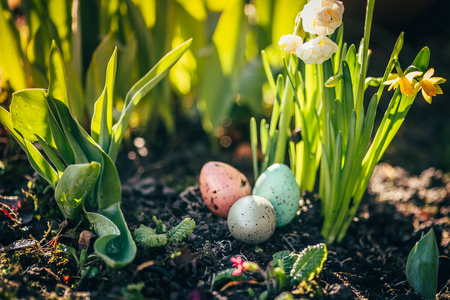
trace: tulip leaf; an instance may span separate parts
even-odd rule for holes
[[[127,226],[120,208],[120,203],[117,203],[97,213],[93,212],[86,212],[88,220],[93,224],[95,232],[97,233],[99,237],[94,244],[94,252],[101,257],[109,267],[120,268],[130,263],[134,260],[136,253],[136,245]]]
[[[117,47],[111,57],[107,67],[105,85],[102,93],[96,102],[94,107],[94,111],[91,124],[91,136],[100,146],[104,151],[108,151],[111,137],[113,120],[112,113],[113,113],[114,87],[116,73],[117,57]]]
[[[435,299],[437,287],[439,260],[439,253],[434,231],[431,229],[428,233],[421,238],[415,245],[409,254],[406,267],[406,275],[408,282],[413,289],[425,299]]]
[[[192,39],[190,39],[167,54],[145,75],[131,88],[127,94],[125,101],[125,106],[118,122],[114,125],[113,130],[110,148],[108,153],[112,160],[115,161],[121,142],[129,124],[131,113],[134,108],[145,95],[168,74],[169,70],[188,49],[192,43]]]
[[[14,129],[13,123],[11,119],[11,114],[2,107],[0,107],[0,120],[2,123],[14,137],[17,141],[21,147],[26,153],[29,161],[34,170],[42,177],[53,187],[55,187],[59,179],[59,175],[57,173],[38,150],[33,146],[33,144],[25,140],[21,134]]]
[[[83,204],[86,197],[90,195],[100,173],[100,164],[96,162],[84,164],[76,164],[68,166],[62,175],[60,180],[57,185],[55,191],[55,199],[65,218],[73,220],[77,220]]]
[[[69,107],[69,103],[67,87],[66,82],[66,75],[65,71],[64,62],[60,52],[54,40],[53,40],[51,45],[49,66],[50,72],[49,82],[48,95],[54,99],[58,99],[64,103]]]
[[[12,123],[16,131],[20,132],[24,139],[30,142],[36,142],[37,140],[36,135],[41,137],[44,141],[52,147],[55,148],[56,146],[54,142],[49,121],[49,114],[47,104],[47,96],[45,90],[41,89],[26,89],[21,91],[14,93],[10,109],[11,111],[11,115]]]
[[[59,179],[59,175],[47,161],[41,153],[35,148],[33,144],[25,140],[25,145],[26,149],[25,150],[30,163],[34,170],[49,183],[53,187],[55,187]]]
[[[92,55],[91,61],[88,68],[86,75],[85,84],[85,98],[87,111],[91,116],[93,113],[95,102],[100,96],[102,92],[106,77],[105,71],[107,67],[108,63],[108,59],[114,50],[114,40],[112,34],[107,34],[103,39],[97,47]]]

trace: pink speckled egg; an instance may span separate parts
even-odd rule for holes
[[[225,163],[214,161],[212,161],[207,163],[203,166],[199,176],[200,190],[203,200],[210,210],[216,215],[222,217],[227,217],[231,206],[238,200],[243,197],[250,195],[252,190],[248,180],[244,174],[243,174],[235,168]]]

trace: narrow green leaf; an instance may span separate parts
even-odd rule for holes
[[[425,299],[435,299],[437,290],[439,259],[439,254],[438,247],[433,229],[429,229],[431,230],[417,242],[409,254],[406,266],[406,275],[408,282],[413,289]]]
[[[38,136],[36,136],[37,139],[39,144],[44,152],[53,164],[58,172],[60,173],[64,172],[65,168],[65,167],[59,158],[55,153],[43,139]]]
[[[85,82],[85,91],[86,93],[85,98],[86,108],[89,115],[93,115],[95,103],[100,96],[102,92],[106,79],[106,75],[105,71],[107,67],[111,53],[114,51],[114,38],[112,34],[107,34],[103,39],[97,47],[92,55],[90,63],[88,69],[86,73]]]
[[[265,73],[270,87],[273,92],[273,93],[276,98],[277,93],[277,89],[273,76],[270,66],[267,56],[266,52],[264,51],[265,50],[261,51],[261,56]]]
[[[304,281],[308,282],[311,280],[322,270],[323,264],[327,258],[327,248],[325,244],[321,243],[313,246],[309,246],[303,250],[299,254],[295,263],[293,267],[290,272],[290,275],[294,284],[298,284]]]
[[[252,153],[252,159],[254,178],[258,178],[259,174],[258,167],[258,137],[256,121],[254,117],[252,117],[250,121],[250,137]]]
[[[351,77],[353,78],[358,75],[355,74],[355,70],[357,62],[356,57],[356,49],[354,45],[352,44],[348,49],[345,60],[347,62],[349,71],[350,71]]]
[[[343,83],[344,90],[343,97],[343,110],[346,130],[348,130],[350,120],[354,106],[353,89],[351,73],[349,66],[346,61],[342,61]],[[346,136],[348,135],[347,133]]]
[[[78,142],[74,136],[77,134],[78,128],[77,123],[73,121],[73,120],[66,105],[58,100],[54,100],[49,97],[47,103],[50,110],[54,118],[54,122],[50,121],[53,131],[58,137],[58,146],[60,146],[61,151],[66,151],[68,159],[72,160],[76,163],[85,163],[89,162],[83,150]],[[71,149],[73,155],[71,156],[69,149]],[[67,142],[69,146],[67,148]]]
[[[50,101],[46,101],[49,108],[49,121],[52,134],[56,147],[67,166],[68,165],[74,164],[75,160],[74,153],[68,140],[63,132],[62,126],[57,121],[58,114],[55,118],[54,111],[50,108],[51,106]]]
[[[167,54],[143,77],[133,86],[127,94],[125,101],[125,107],[118,122],[114,125],[111,145],[108,152],[113,161],[115,161],[119,148],[121,142],[129,124],[129,120],[133,109],[146,94],[160,81],[167,75],[170,69],[188,49],[192,42],[192,40],[188,40]]]
[[[381,83],[385,82],[394,66],[395,61],[398,60],[398,56],[403,46],[404,38],[404,33],[402,32],[399,36],[395,44],[388,63],[384,74],[381,80]],[[378,88],[377,95],[379,101],[385,86],[382,84]]]
[[[59,179],[59,175],[47,161],[39,151],[30,142],[25,140],[25,146],[27,155],[30,163],[34,170],[50,184],[54,189]]]
[[[106,77],[103,91],[99,98],[95,104],[91,124],[91,135],[94,141],[96,141],[105,152],[108,152],[112,132],[113,120],[113,112],[114,90],[117,60],[117,47],[113,53],[109,61],[106,72]]]
[[[76,164],[68,166],[62,175],[60,180],[57,185],[55,191],[55,199],[65,218],[73,220],[78,220],[81,209],[85,201],[86,197],[90,195],[94,187],[100,172],[100,164],[96,162],[85,164]]]
[[[66,76],[64,62],[61,54],[57,46],[55,41],[53,39],[51,46],[50,52],[49,67],[50,71],[49,76],[49,82],[48,95],[54,99],[58,99],[70,107],[68,96],[68,92],[66,82]]]

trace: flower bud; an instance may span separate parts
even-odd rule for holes
[[[344,11],[344,7],[341,1],[331,0],[310,0],[304,7],[301,13],[301,17],[303,21],[303,27],[305,31],[312,34],[321,35],[329,35],[333,33],[342,23],[342,16]]]
[[[301,37],[291,34],[293,35],[284,35],[280,38],[279,43],[278,43],[282,50],[287,51],[285,52],[290,53],[295,54],[297,49],[303,44],[303,41]]]
[[[338,50],[338,46],[326,36],[320,36],[313,39],[304,44],[299,48],[297,49],[296,54],[299,58],[303,60],[307,64],[321,64],[332,56]]]
[[[259,267],[256,263],[247,261],[245,262],[243,262],[243,267],[245,271],[256,272],[259,268]]]

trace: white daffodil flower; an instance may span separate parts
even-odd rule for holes
[[[312,34],[321,35],[330,35],[341,25],[342,21],[342,16],[344,11],[344,7],[341,1],[331,0],[310,0],[304,7],[301,13],[302,23],[304,30]]]
[[[299,58],[303,60],[307,64],[321,64],[325,61],[329,59],[334,53],[338,51],[338,46],[331,40],[325,36],[320,36],[305,43],[299,48],[297,49],[296,54]]]
[[[303,43],[303,42],[302,38],[296,35],[292,34],[290,35],[283,35],[280,39],[278,43],[282,50],[287,51],[285,52],[295,54],[297,50]]]

